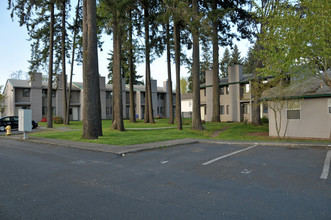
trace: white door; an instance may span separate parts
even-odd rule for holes
[[[72,107],[72,120],[74,121],[78,121],[79,119],[79,108],[77,107]]]

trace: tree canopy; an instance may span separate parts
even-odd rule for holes
[[[299,0],[295,1],[284,0],[273,2],[269,15],[264,16],[262,8],[256,4],[257,14],[258,15],[263,29],[259,35],[261,45],[264,50],[259,50],[258,54],[265,66],[258,71],[265,76],[284,76],[284,74],[291,75],[303,74],[314,75],[321,78],[327,84],[331,87],[331,81],[327,73],[330,68],[331,62],[331,44],[330,40],[331,32],[331,2],[327,0]]]

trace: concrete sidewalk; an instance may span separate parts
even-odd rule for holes
[[[14,139],[22,141],[26,141],[38,143],[44,143],[76,148],[80,149],[112,153],[124,156],[125,154],[162,148],[167,147],[190,144],[198,143],[213,144],[223,144],[246,145],[250,145],[273,146],[282,146],[291,148],[308,147],[320,148],[327,149],[331,149],[331,143],[317,143],[295,142],[268,142],[246,141],[232,141],[220,140],[198,139],[182,139],[165,141],[132,145],[123,146],[102,144],[82,142],[66,140],[56,139],[43,138],[30,136],[28,140],[23,140],[22,135],[14,135],[10,136],[3,136],[0,138],[5,138]]]

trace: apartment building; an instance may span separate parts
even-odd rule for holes
[[[228,68],[228,78],[221,78],[219,82],[220,93],[219,97],[220,103],[220,118],[222,122],[241,122],[245,121],[250,122],[252,121],[252,102],[251,81],[254,75],[243,75],[243,67],[240,65],[235,65]],[[210,71],[206,71],[206,83],[200,86],[201,118],[202,120],[211,121],[212,117],[213,95],[213,90],[212,86],[213,82],[212,70],[208,70]],[[268,111],[267,107],[261,105],[261,109],[260,116],[268,117]]]
[[[4,104],[5,106],[4,115],[18,115],[18,109],[32,109],[32,120],[40,121],[47,116],[47,98],[48,82],[42,81],[42,74],[37,72],[32,80],[26,80],[8,79],[5,86],[3,93],[5,96]],[[151,80],[152,89],[153,112],[155,117],[169,117],[169,109],[174,111],[175,105],[169,108],[169,98],[167,86],[167,82],[163,82],[163,87],[157,87],[157,80]],[[74,82],[72,85],[72,89],[69,116],[71,120],[82,120],[84,90],[82,82]],[[105,83],[105,77],[100,76],[100,94],[102,114],[102,119],[112,119],[112,110],[113,90],[112,85]],[[63,117],[63,88],[61,78],[60,76],[56,76],[56,80],[53,84],[52,97],[52,107],[53,115]],[[140,119],[144,118],[145,98],[145,86],[134,86],[134,93],[136,117]],[[129,86],[125,84],[123,79],[122,85],[123,107],[123,118],[129,118]],[[174,92],[172,96],[176,96]]]

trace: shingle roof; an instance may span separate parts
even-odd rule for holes
[[[192,93],[188,93],[186,94],[182,94],[181,96],[181,100],[193,99],[191,98],[193,98],[193,94]]]
[[[327,85],[319,78],[315,77],[311,77],[311,78],[301,80],[292,82],[292,85],[285,87],[281,86],[281,84],[278,85],[273,88],[266,90],[262,95],[262,99],[267,99],[265,100],[276,98],[303,98],[326,97],[331,97],[331,88]]]

